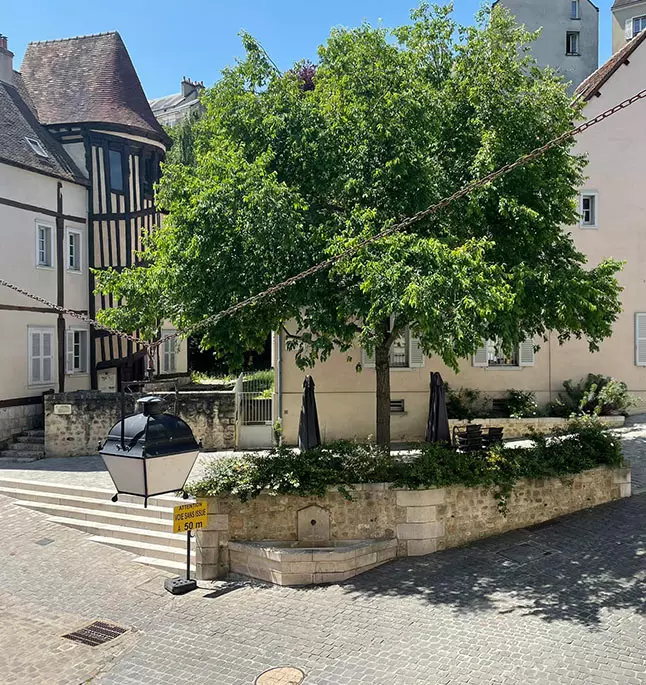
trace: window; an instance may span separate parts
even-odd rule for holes
[[[143,161],[143,187],[145,195],[153,195],[153,186],[157,179],[157,165],[155,160],[151,157],[146,157]]]
[[[419,340],[415,337],[411,335],[407,327],[402,334],[398,336],[391,346],[390,355],[390,368],[397,369],[403,369],[420,368],[424,366],[424,355]],[[370,356],[364,349],[362,352],[362,368],[375,368],[375,363],[374,354]]]
[[[25,139],[29,145],[32,150],[39,156],[47,158],[48,154],[42,144],[38,139],[34,138],[26,137]]]
[[[571,18],[574,19],[580,19],[580,5],[579,0],[572,0],[571,3]]]
[[[179,349],[178,339],[174,338],[164,342],[162,346],[162,350],[161,369],[163,373],[174,373],[177,369],[177,356]],[[173,334],[176,331],[170,330],[162,331],[162,337]]]
[[[390,401],[390,413],[393,414],[401,413],[405,413],[405,399],[396,399]]]
[[[87,329],[68,329],[67,333],[66,366],[68,374],[88,373],[88,346],[89,334]]]
[[[77,231],[68,230],[68,236],[67,254],[68,256],[67,267],[68,271],[81,272],[81,233]]]
[[[534,342],[530,339],[525,341],[510,351],[504,351],[501,342],[496,340],[492,340],[485,342],[481,348],[478,348],[473,356],[472,362],[474,367],[493,368],[518,368],[528,366],[533,366],[535,362]]]
[[[593,193],[585,193],[581,195],[581,227],[588,227],[597,228],[597,195]]]
[[[646,366],[646,313],[637,313],[635,316],[635,364],[638,366]]]
[[[110,181],[111,191],[123,192],[124,188],[122,161],[122,155],[120,151],[114,150],[109,150]]]
[[[36,231],[36,264],[40,267],[53,267],[53,245],[52,243],[53,231],[51,226],[44,224],[37,224]]]
[[[38,385],[47,384],[53,382],[53,352],[54,328],[29,328],[29,385]]]
[[[632,27],[629,33],[628,38],[633,38],[637,36],[640,32],[646,28],[646,16],[640,16],[632,19]],[[631,20],[627,20],[630,22]]]
[[[579,55],[579,32],[566,32],[566,55]]]

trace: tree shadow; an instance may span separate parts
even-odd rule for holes
[[[546,621],[571,621],[596,629],[603,629],[604,613],[625,609],[641,615],[646,614],[646,598],[642,590],[646,575],[646,494],[598,507],[531,528],[523,529],[475,543],[466,548],[453,549],[427,556],[399,560],[347,581],[342,587],[349,595],[402,597],[415,598],[426,603],[453,607],[456,612],[492,612],[537,616]]]

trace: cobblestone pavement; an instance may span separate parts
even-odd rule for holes
[[[576,684],[633,685],[646,682],[646,493],[527,530],[518,531],[462,548],[415,559],[399,560],[340,585],[302,589],[269,587],[259,583],[207,584],[187,596],[173,597],[162,590],[165,573],[133,563],[131,554],[92,543],[83,533],[48,522],[45,515],[19,508],[8,498],[0,496],[0,683],[6,685],[182,685],[195,682],[205,685],[252,685],[257,676],[277,666],[301,669],[306,675],[303,685]],[[94,648],[69,642],[60,636],[99,618],[132,629],[112,643]],[[627,451],[642,479],[646,430],[635,421],[622,430]],[[499,553],[528,540],[549,553],[527,564],[513,563]]]

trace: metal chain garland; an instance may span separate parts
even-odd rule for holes
[[[646,98],[646,88],[593,118],[572,129],[514,161],[483,177],[469,183],[459,190],[435,204],[370,237],[364,239],[340,253],[321,262],[300,273],[209,317],[191,326],[168,335],[156,341],[146,341],[107,326],[83,314],[61,307],[14,284],[0,278],[0,284],[34,300],[38,301],[63,314],[78,318],[100,329],[124,338],[144,347],[150,352],[169,340],[188,336],[203,327],[213,324],[226,317],[294,285],[311,276],[330,268],[339,262],[357,253],[362,249],[384,238],[404,230],[416,223],[438,212],[457,200],[498,179],[519,167],[524,166],[553,148],[565,142],[640,100]]]

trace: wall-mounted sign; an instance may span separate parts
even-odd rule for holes
[[[71,415],[72,411],[72,404],[54,404],[54,414],[59,415]]]

